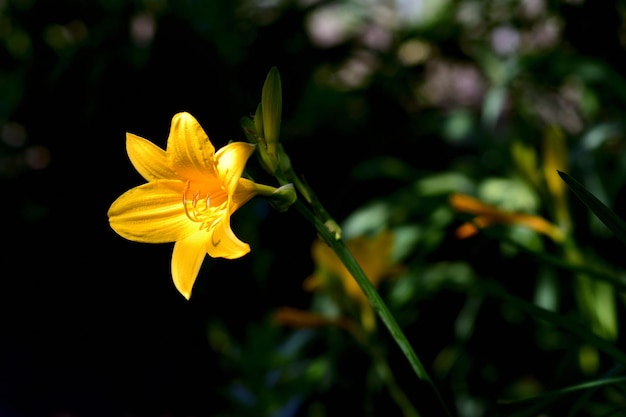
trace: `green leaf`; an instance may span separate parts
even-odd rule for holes
[[[612,385],[622,383],[626,381],[626,377],[611,377],[603,378],[555,390],[546,392],[542,394],[511,400],[502,400],[501,403],[509,404],[526,401],[542,399],[543,398],[555,396],[560,396],[571,392],[596,388],[608,385]]]
[[[565,182],[579,199],[611,230],[622,242],[626,244],[626,223],[620,218],[609,208],[604,204],[590,192],[579,182],[564,172],[557,171],[559,175]]]

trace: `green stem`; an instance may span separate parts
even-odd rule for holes
[[[407,359],[418,378],[428,383],[433,389],[444,409],[448,417],[452,416],[441,395],[407,339],[404,333],[382,299],[352,255],[347,248],[343,240],[335,238],[335,235],[299,200],[294,204],[304,217],[313,224],[321,238],[333,249],[339,258],[352,275],[385,325]]]
[[[405,394],[397,384],[392,372],[391,371],[387,362],[381,353],[380,350],[373,346],[374,347],[370,347],[370,351],[374,359],[374,365],[378,375],[386,385],[392,398],[401,409],[404,417],[421,417]]]
[[[366,333],[362,327],[351,320],[345,320],[344,328],[351,333],[355,340],[363,346],[370,354],[374,360],[374,364],[373,368],[377,375],[386,386],[391,397],[402,411],[403,417],[420,417],[420,415],[402,389],[398,385],[383,352],[378,345],[372,343],[372,335],[368,332]]]

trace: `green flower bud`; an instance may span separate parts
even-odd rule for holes
[[[267,197],[271,205],[276,209],[282,212],[286,211],[297,199],[297,194],[294,185],[290,183],[277,188],[272,194]]]
[[[282,91],[280,75],[276,67],[272,67],[267,76],[262,89],[262,98],[261,102],[262,110],[262,124],[265,141],[266,139],[268,153],[272,156],[276,156],[276,144],[279,138],[282,113]]]
[[[250,117],[245,116],[240,119],[240,124],[244,134],[249,142],[253,144],[258,145],[259,141],[256,127],[253,121]]]
[[[248,142],[257,145],[256,151],[261,163],[262,167],[271,174],[275,173],[277,166],[276,158],[269,155],[267,151],[267,147],[264,138],[260,137],[258,133],[259,131],[259,123],[262,130],[262,121],[256,124],[255,121],[262,119],[255,114],[254,119],[249,117],[245,116],[240,119],[240,124]],[[257,114],[260,114],[260,104],[257,109]]]
[[[255,115],[254,115],[253,119],[257,134],[257,136],[262,137],[264,137],[263,122],[262,109],[262,105],[263,104],[259,103],[256,109]]]
[[[279,143],[277,147],[278,157],[278,164],[282,172],[289,172],[291,169],[291,162],[289,157],[285,151],[284,152],[283,146]]]

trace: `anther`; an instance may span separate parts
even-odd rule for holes
[[[209,209],[210,207],[210,197],[208,193],[205,199],[204,197],[204,206],[198,207],[198,203],[201,201],[200,196],[200,192],[199,190],[192,194],[192,198],[190,204],[188,204],[187,194],[188,194],[190,187],[190,181],[186,181],[186,186],[183,192],[182,199],[183,206],[186,214],[189,219],[193,221],[203,223],[207,220],[206,217],[211,214]]]

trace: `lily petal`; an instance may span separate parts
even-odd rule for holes
[[[235,235],[230,226],[230,217],[226,214],[216,225],[210,238],[206,242],[206,250],[209,255],[214,258],[222,257],[228,259],[235,259],[243,256],[250,252],[250,246],[246,243],[243,242]]]
[[[229,195],[233,194],[238,184],[237,180],[241,177],[247,161],[254,151],[255,145],[244,142],[233,142],[223,147],[217,151],[215,158],[218,174],[221,178]]]
[[[197,120],[191,114],[184,112],[176,114],[172,120],[166,151],[168,164],[170,168],[174,171],[179,178],[186,178],[192,180],[201,181],[205,178],[216,177],[214,162],[215,149],[209,138]]]
[[[109,221],[112,228],[119,234],[129,240],[146,243],[162,243],[173,242],[191,235],[199,229],[197,224],[189,220],[182,208],[182,195],[185,183],[174,180],[158,180],[134,188],[121,195],[111,206],[108,212]]]
[[[174,172],[167,166],[166,154],[164,150],[147,140],[131,133],[126,133],[126,146],[127,152],[132,164],[142,177],[148,181],[152,181],[160,179],[175,179]]]
[[[186,299],[190,298],[192,289],[206,254],[205,246],[206,232],[199,232],[191,235],[184,239],[176,241],[174,247],[171,264],[171,271],[174,284],[177,289]]]
[[[254,182],[250,180],[243,178],[239,178],[238,185],[233,194],[232,195],[232,199],[230,207],[230,212],[233,213],[240,207],[248,201],[257,194],[257,189],[258,185]]]

